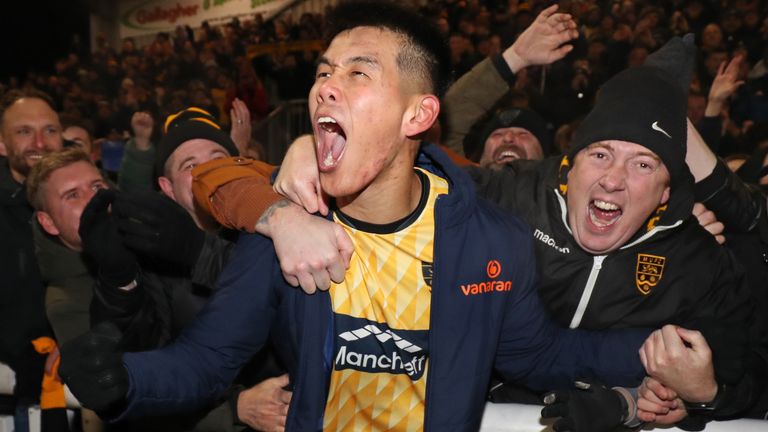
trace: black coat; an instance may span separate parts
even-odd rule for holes
[[[509,164],[500,171],[473,169],[472,173],[481,195],[522,216],[532,227],[541,276],[539,291],[545,305],[561,325],[589,329],[645,327],[656,328],[666,324],[675,324],[696,329],[702,322],[713,319],[750,333],[753,337],[751,344],[756,354],[762,357],[763,373],[768,346],[762,326],[758,319],[743,270],[729,250],[718,245],[714,238],[700,226],[691,214],[694,197],[692,179],[687,176],[679,185],[673,185],[668,207],[651,231],[644,227],[623,247],[604,256],[595,256],[581,249],[575,241],[567,224],[567,211],[565,199],[559,187],[566,182],[567,170],[556,156],[541,162],[519,161]],[[755,397],[754,386],[763,387],[765,382],[751,377],[744,394],[732,397],[734,403],[728,414],[740,411],[753,404]]]
[[[35,400],[39,397],[44,357],[36,354],[30,342],[39,337],[52,335],[47,323],[44,306],[44,289],[35,256],[31,221],[33,216],[33,210],[26,199],[26,189],[12,178],[7,161],[3,157],[0,161],[0,276],[0,361],[6,363],[16,372],[17,383],[15,395]]]

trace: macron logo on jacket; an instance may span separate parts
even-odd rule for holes
[[[540,229],[535,229],[533,234],[535,238],[550,247],[561,253],[566,254],[570,253],[569,247],[562,247],[557,244],[554,239],[547,234],[543,233]]]

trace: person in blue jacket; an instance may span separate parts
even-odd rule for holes
[[[637,385],[645,374],[636,351],[650,332],[641,329],[599,333],[565,330],[549,320],[536,293],[537,274],[531,233],[524,222],[476,196],[471,179],[432,144],[422,144],[420,136],[434,124],[440,109],[439,96],[448,81],[448,56],[444,39],[423,17],[394,3],[382,1],[342,2],[329,17],[330,44],[320,59],[309,102],[322,190],[335,199],[332,217],[351,237],[355,248],[343,281],[311,296],[285,282],[270,239],[257,235],[244,235],[237,244],[213,298],[173,344],[154,351],[120,354],[115,331],[104,325],[63,347],[60,374],[81,403],[114,420],[194,409],[224,391],[243,365],[272,335],[289,371],[293,393],[285,430],[475,430],[479,427],[489,376],[494,367],[507,378],[541,390],[571,386],[574,380],[596,378],[615,385]],[[413,167],[420,150],[433,171]]]

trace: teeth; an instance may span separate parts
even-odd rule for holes
[[[519,159],[520,157],[517,152],[511,151],[512,150],[509,150],[501,152],[497,158],[497,160],[501,160],[505,158],[508,158]]]
[[[319,117],[317,122],[320,127],[327,132],[334,133],[338,133],[340,128],[337,123],[337,122],[334,118],[326,116],[322,116],[324,117]]]
[[[619,210],[619,206],[615,204],[607,202],[600,200],[594,200],[593,202],[595,206],[596,207],[604,211],[612,211]]]

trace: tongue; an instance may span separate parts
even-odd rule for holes
[[[598,220],[601,225],[609,225],[616,221],[616,220],[621,214],[621,210],[602,210],[593,204],[592,209],[592,214],[597,222]]]
[[[620,214],[620,210],[608,210],[610,211],[603,210],[593,205],[593,212],[596,217],[602,221],[609,222],[616,218]]]
[[[320,150],[322,150],[320,154],[323,166],[327,168],[334,167],[341,156],[345,147],[346,142],[345,137],[341,134],[331,132],[324,134]]]
[[[346,141],[345,137],[340,134],[335,134],[332,141],[331,146],[331,153],[334,161],[338,160],[345,147]]]

